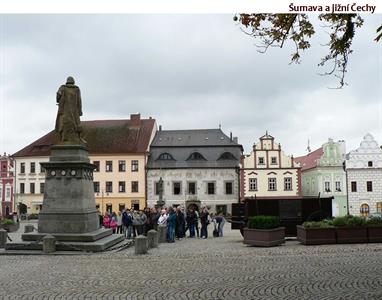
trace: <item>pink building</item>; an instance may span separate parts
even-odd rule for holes
[[[13,186],[13,160],[8,154],[7,156],[5,152],[4,155],[0,155],[0,202],[1,204],[0,215],[5,217],[11,215],[13,212],[14,201]]]

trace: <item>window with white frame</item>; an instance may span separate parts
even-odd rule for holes
[[[284,190],[287,191],[291,191],[292,189],[292,177],[285,177],[284,180]]]
[[[341,192],[341,182],[339,181],[335,181],[335,189],[337,192]]]
[[[277,190],[276,179],[277,178],[268,178],[268,190],[271,191],[275,191]]]
[[[260,165],[264,165],[264,157],[259,157],[258,160],[258,164]]]
[[[271,157],[271,164],[277,164],[277,157]]]
[[[257,178],[249,178],[249,190],[252,191],[257,191]]]
[[[329,181],[325,181],[324,184],[325,193],[326,192],[331,192],[330,186],[330,182]]]

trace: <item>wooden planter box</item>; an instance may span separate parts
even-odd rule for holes
[[[258,246],[265,247],[276,246],[285,243],[285,227],[278,227],[280,228],[266,230],[264,229],[253,229],[245,228],[243,229],[244,235],[244,243],[253,246]]]
[[[0,228],[1,228],[7,231],[8,232],[14,232],[18,230],[19,228],[19,223],[15,223],[17,224],[0,224]]]
[[[332,228],[305,228],[301,225],[297,225],[297,240],[301,242],[302,244],[307,245],[312,245],[331,244],[335,244],[336,242],[336,232],[334,227]]]
[[[336,227],[337,243],[341,244],[352,243],[368,243],[367,227]]]
[[[371,243],[382,242],[382,226],[369,226],[371,227],[367,227],[368,233],[368,242]]]

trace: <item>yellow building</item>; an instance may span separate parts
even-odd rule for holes
[[[86,145],[89,151],[89,160],[97,166],[94,172],[94,189],[97,208],[102,212],[109,211],[116,211],[127,208],[143,209],[146,205],[146,166],[150,144],[156,132],[156,119],[141,119],[139,114],[132,114],[129,119],[117,120],[82,121],[83,137],[86,141]],[[39,162],[49,161],[50,148],[56,141],[55,132],[51,132],[19,151],[13,155],[16,161],[16,178],[15,182],[16,204],[27,209],[27,213],[38,213],[41,208],[43,200],[43,189],[45,177],[39,175],[38,184],[34,182],[36,177],[35,172],[25,170],[24,166],[32,165],[41,172]],[[33,185],[33,189],[28,187]]]
[[[262,199],[269,199],[292,200],[301,198],[301,168],[294,160],[292,156],[285,155],[281,148],[280,144],[276,143],[271,135],[267,133],[261,137],[259,142],[253,145],[253,150],[250,155],[243,155],[241,165],[241,200]]]

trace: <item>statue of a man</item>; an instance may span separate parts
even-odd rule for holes
[[[58,134],[60,143],[69,144],[79,144],[84,142],[81,138],[81,130],[80,116],[82,116],[82,104],[80,91],[79,87],[75,85],[74,77],[68,77],[65,85],[61,85],[58,91],[56,100],[58,105],[58,112],[57,114],[55,130]]]

